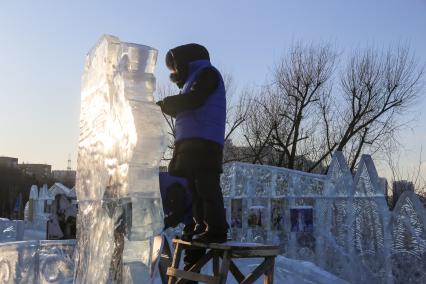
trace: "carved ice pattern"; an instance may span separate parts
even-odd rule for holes
[[[278,196],[282,196],[289,195],[289,185],[291,182],[291,175],[290,175],[287,173],[282,173],[278,172],[277,171],[276,176],[275,194],[278,198]]]
[[[35,241],[13,242],[0,244],[0,283],[73,283],[74,264],[73,255],[75,247],[75,240],[67,240],[63,241]]]
[[[392,220],[392,233],[393,237],[392,256],[392,260],[393,274],[397,283],[426,283],[426,211],[423,206],[413,192],[405,191],[400,197],[394,209]]]
[[[75,281],[83,283],[131,282],[135,283],[148,281],[149,275],[152,238],[163,231],[163,213],[160,197],[158,174],[160,160],[167,144],[165,123],[160,108],[154,103],[155,78],[153,74],[157,57],[157,50],[150,47],[121,41],[116,37],[107,35],[102,37],[88,54],[82,79],[79,152],[77,166],[76,189],[79,205],[79,211],[77,219],[77,233],[78,245],[75,258],[76,266]]]
[[[284,255],[291,257],[311,260],[323,268],[353,283],[411,283],[425,279],[426,263],[426,215],[423,207],[412,206],[413,201],[421,203],[414,194],[408,199],[400,200],[400,209],[390,212],[380,186],[374,164],[370,156],[363,155],[356,176],[353,177],[341,152],[336,151],[326,176],[312,174],[281,168],[240,163],[232,163],[225,165],[223,186],[227,188],[224,192],[228,212],[232,199],[239,197],[243,199],[243,228],[231,228],[231,236],[240,240],[253,241],[264,238],[266,242],[279,244]],[[260,196],[270,200],[279,198],[283,200],[284,226],[282,231],[271,231],[271,228],[265,228],[263,233],[258,230],[252,230],[244,225],[247,221],[247,208],[253,205]],[[290,232],[290,208],[303,208],[307,206],[314,208],[314,217],[313,248],[310,242],[300,242],[300,234]],[[409,264],[402,261],[401,254],[413,256]],[[404,273],[400,267],[410,267],[411,275]],[[270,214],[271,206],[271,200],[266,205],[266,214]]]

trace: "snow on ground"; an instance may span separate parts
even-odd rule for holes
[[[322,269],[310,262],[292,259],[281,256],[277,256],[275,263],[274,279],[274,283],[299,284],[312,284],[349,283]],[[259,258],[252,259],[238,259],[234,260],[236,264],[244,275],[248,275],[252,271],[260,264],[263,259]],[[37,230],[27,228],[24,232],[24,240],[45,240],[45,231]],[[203,269],[203,273],[212,275],[212,264],[210,261]],[[237,283],[230,272],[226,283]],[[162,284],[158,274],[154,281],[155,284]],[[254,283],[263,283],[263,277],[262,277]]]
[[[274,278],[274,283],[297,284],[347,284],[349,283],[326,271],[323,270],[310,262],[291,259],[281,256],[277,256],[275,263]],[[233,260],[243,274],[247,275],[257,267],[263,259],[257,258],[255,259],[241,259]],[[212,263],[210,262],[204,266],[202,273],[212,275]],[[229,271],[226,283],[237,283]],[[161,284],[160,276],[159,278],[158,274],[154,282],[156,284]],[[254,283],[259,284],[263,283],[263,276]]]
[[[343,280],[332,274],[320,268],[314,264],[310,262],[297,260],[288,258],[279,255],[276,259],[275,272],[275,276],[274,283],[284,283],[288,284],[309,283],[327,284],[332,283],[349,283]]]

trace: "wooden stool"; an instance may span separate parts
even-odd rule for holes
[[[167,269],[168,281],[169,284],[180,283],[184,283],[188,280],[210,283],[221,284],[226,283],[228,273],[229,269],[238,283],[252,283],[264,274],[264,284],[273,284],[273,277],[275,258],[279,252],[279,248],[276,246],[265,245],[253,243],[248,243],[228,242],[221,244],[214,243],[208,244],[193,242],[187,242],[177,239],[172,240],[175,250],[171,266]],[[183,251],[189,249],[206,249],[206,254],[199,259],[189,270],[179,270],[180,259]],[[253,271],[248,275],[244,276],[233,261],[233,259],[240,258],[258,258],[260,257],[264,258],[263,262]],[[211,259],[213,259],[213,276],[199,273],[200,269]],[[222,260],[220,264],[220,257]]]

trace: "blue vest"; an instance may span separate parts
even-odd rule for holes
[[[209,60],[197,60],[189,63],[188,77],[182,89],[182,94],[188,93],[201,70],[209,67],[213,67],[217,74],[219,79],[218,85],[215,91],[210,95],[205,103],[200,107],[196,109],[182,112],[177,114],[176,119],[176,137],[175,142],[190,138],[200,138],[216,142],[223,146],[224,142],[225,127],[226,113],[226,102],[224,82],[218,70],[214,68],[211,64]]]

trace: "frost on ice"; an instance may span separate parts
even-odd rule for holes
[[[153,74],[157,57],[157,51],[150,47],[136,44],[120,42],[119,38],[112,36],[103,36],[87,56],[82,81],[79,148],[76,186],[79,209],[77,225],[77,246],[75,279],[76,283],[104,283],[108,281],[141,283],[148,275],[153,236],[159,233],[163,227],[163,220],[158,180],[158,165],[167,144],[165,126],[160,109],[156,106],[152,95],[155,89],[155,78]]]

